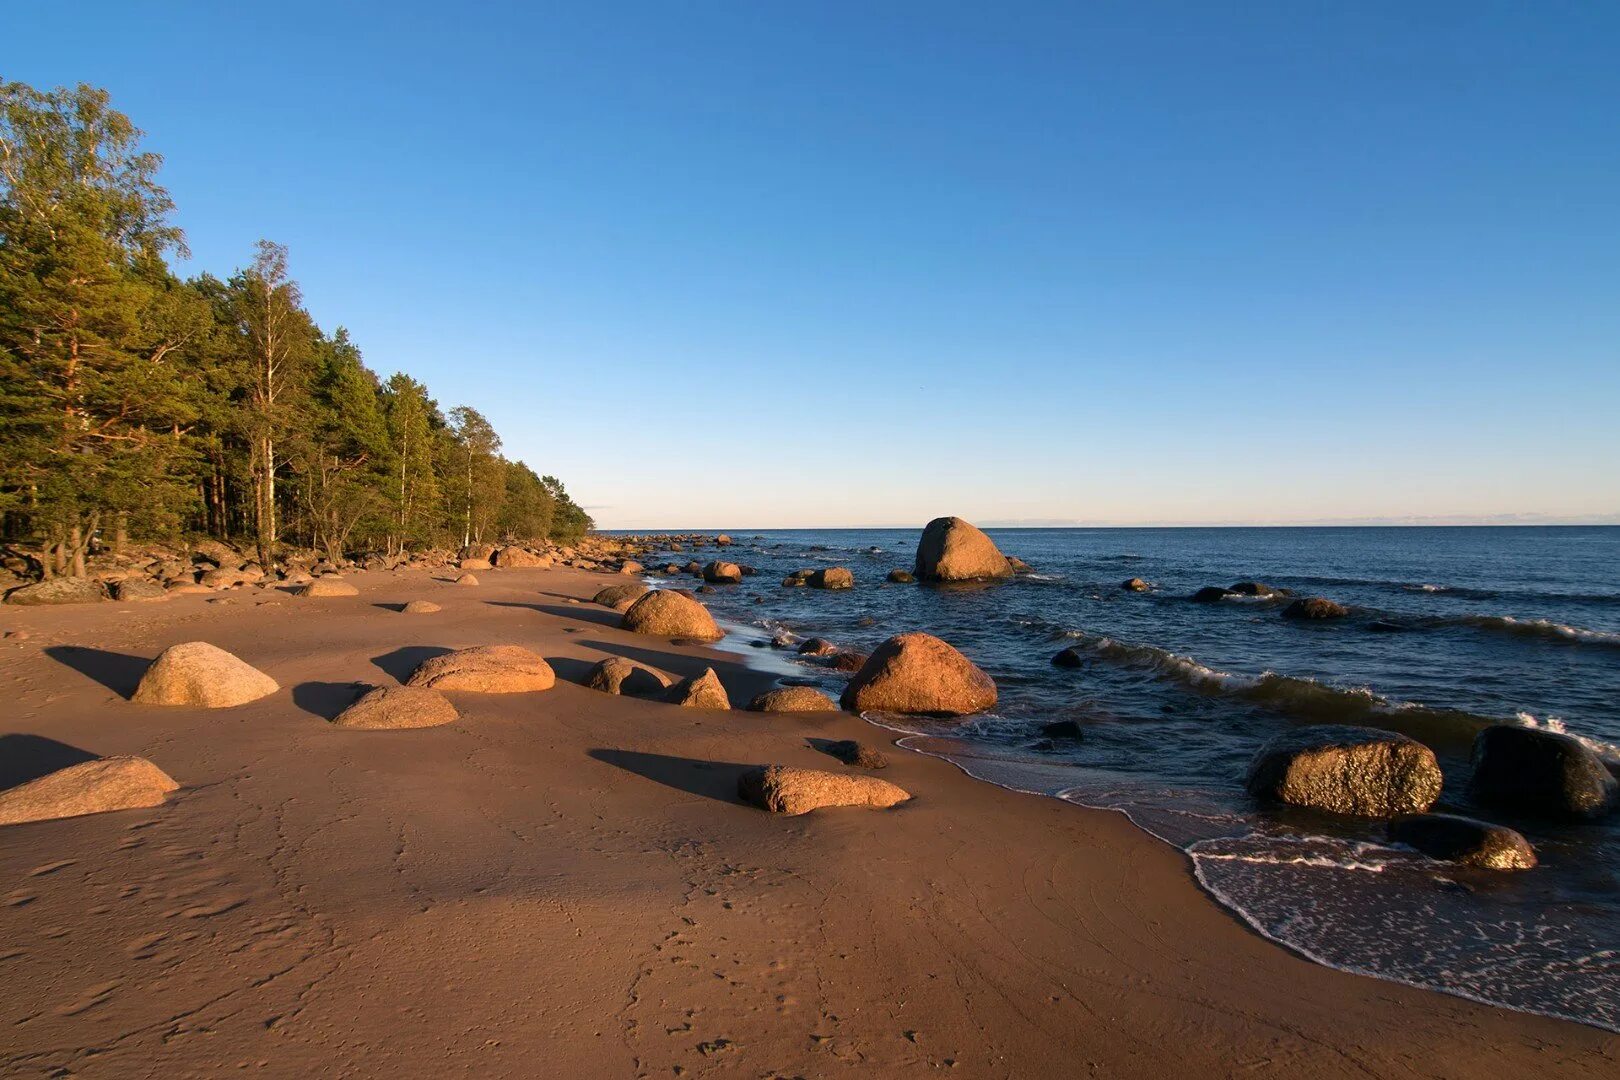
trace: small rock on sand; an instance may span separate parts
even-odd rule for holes
[[[306,597],[338,597],[357,596],[360,592],[354,585],[340,578],[334,577],[319,577],[293,590],[295,595]]]
[[[746,770],[738,779],[738,795],[743,801],[773,813],[795,815],[826,807],[854,806],[877,808],[888,808],[909,800],[910,794],[896,785],[872,777],[843,775],[838,773],[777,765]]]
[[[708,668],[701,675],[683,680],[669,690],[667,700],[674,704],[686,707],[722,710],[729,710],[731,706],[729,697],[713,668]]]
[[[585,687],[610,694],[634,696],[659,694],[670,686],[670,680],[663,674],[620,657],[609,657],[596,664],[587,674],[582,682]]]
[[[623,629],[636,633],[673,638],[682,638],[700,641],[712,641],[720,639],[724,635],[707,609],[695,599],[673,590],[658,590],[646,594],[637,600],[625,611],[621,623]]]
[[[372,688],[333,720],[334,727],[372,730],[425,728],[451,723],[459,717],[453,704],[439,691],[416,686],[397,686]]]
[[[540,656],[527,649],[512,645],[492,645],[469,648],[430,658],[420,665],[407,682],[408,686],[429,688],[441,691],[459,691],[485,693],[516,693],[548,690],[555,685],[555,675],[549,664]]]
[[[815,712],[838,711],[838,705],[829,696],[814,688],[803,686],[791,686],[774,689],[757,695],[748,705],[748,710],[756,712]]]
[[[441,606],[433,602],[419,599],[408,602],[402,607],[402,613],[409,614],[429,614],[438,612],[442,610]]]
[[[455,580],[454,584],[460,586],[477,586],[480,580],[471,572],[460,574]]]
[[[845,764],[865,769],[874,770],[886,768],[890,762],[886,754],[863,745],[855,740],[839,740],[826,745],[825,751]]]
[[[187,705],[214,708],[232,707],[256,700],[279,690],[278,682],[230,653],[209,643],[197,641],[177,644],[164,650],[146,671],[132,697],[136,703],[156,705]]]
[[[990,709],[998,700],[995,682],[956,649],[935,636],[914,632],[898,635],[883,643],[849,682],[840,701],[843,707],[852,711],[880,711],[913,714],[964,715]]]
[[[179,785],[153,763],[141,757],[109,757],[80,763],[48,774],[0,793],[0,826],[115,811],[159,806]]]

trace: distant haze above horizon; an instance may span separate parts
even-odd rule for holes
[[[1620,5],[929,4],[488,6],[464,13],[439,5],[148,8],[102,2],[24,8],[10,13],[6,79],[106,87],[159,154],[193,254],[182,272],[226,274],[249,261],[260,235],[285,244],[311,313],[330,331],[339,312],[371,367],[425,379],[445,407],[473,405],[507,438],[505,452],[563,480],[603,528],[917,526],[944,513],[994,525],[1620,523]]]

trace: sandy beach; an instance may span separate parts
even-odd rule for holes
[[[1198,891],[1182,856],[1114,815],[1000,790],[933,758],[888,747],[885,733],[850,715],[698,710],[590,691],[572,682],[602,657],[621,655],[682,676],[713,665],[737,705],[773,682],[732,655],[622,632],[617,613],[586,602],[611,576],[570,570],[511,569],[464,589],[421,569],[353,574],[360,596],[312,600],[265,588],[145,604],[3,610],[0,687],[7,699],[4,785],[93,755],[143,754],[183,785],[164,807],[7,827],[0,836],[6,901],[0,987],[5,1076],[208,1076],[238,1069],[269,1076],[820,1076],[855,1068],[872,1075],[1047,1076],[1612,1076],[1620,1060],[1620,1039],[1596,1030],[1320,968],[1260,938]],[[540,694],[454,694],[460,721],[420,731],[345,731],[327,723],[367,684],[392,685],[444,649],[502,642],[528,646],[552,662],[559,684]],[[781,818],[738,802],[735,781],[744,766],[769,762],[843,771],[815,743],[849,737],[889,749],[887,777],[915,795],[896,810],[839,809]],[[150,659],[168,644],[207,639],[273,675],[281,692],[225,710],[143,707],[127,700]],[[424,597],[444,606],[436,615],[402,616],[396,606]]]

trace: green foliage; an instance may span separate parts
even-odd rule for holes
[[[574,538],[591,523],[558,482],[500,456],[501,439],[480,412],[459,406],[446,418],[423,385],[400,373],[381,384],[343,328],[324,336],[306,311],[284,247],[261,240],[253,262],[224,282],[207,274],[183,283],[166,268],[166,254],[184,250],[169,194],[155,180],[162,159],[140,148],[141,134],[102,91],[86,86],[42,92],[20,83],[0,85],[0,534],[47,543],[59,568],[81,562],[97,531],[115,518],[136,536],[165,537],[188,531],[253,539],[268,565],[284,539],[321,547],[332,557],[348,552],[504,539]]]

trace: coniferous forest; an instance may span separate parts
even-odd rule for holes
[[[36,556],[43,574],[83,575],[88,552],[125,542],[215,538],[252,550],[266,569],[288,548],[310,548],[334,560],[347,553],[385,553],[516,540],[572,541],[592,525],[558,480],[502,455],[501,437],[474,407],[441,408],[424,384],[402,373],[380,380],[344,328],[322,329],[307,312],[285,248],[265,239],[230,276],[178,277],[167,260],[187,254],[173,201],[158,179],[161,157],[142,146],[142,132],[96,87],[45,90],[0,82],[0,540]]]

